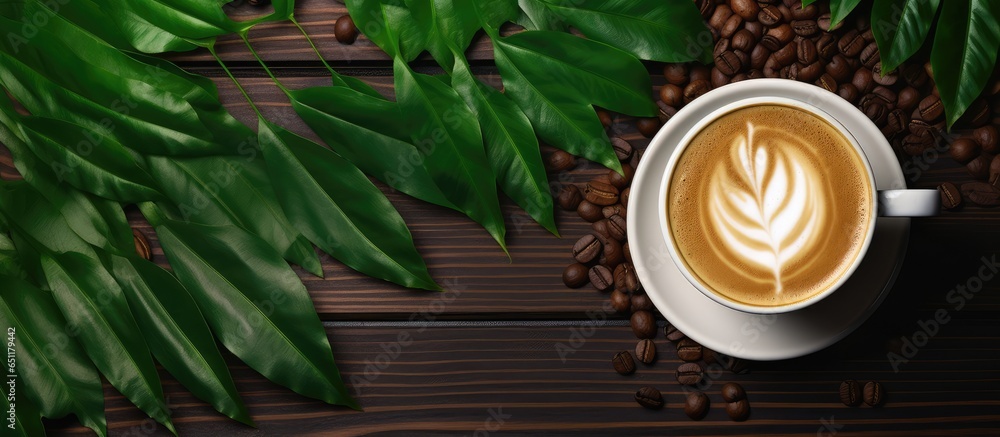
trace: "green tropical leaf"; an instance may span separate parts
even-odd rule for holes
[[[262,150],[279,200],[290,221],[319,247],[345,264],[367,275],[391,281],[408,287],[436,290],[440,288],[429,275],[426,265],[415,249],[410,232],[394,207],[357,167],[328,149],[261,119],[258,131]]]
[[[427,46],[430,35],[429,20],[419,20],[411,14],[410,10],[403,7],[402,0],[345,0],[350,15],[361,32],[391,57],[395,57],[398,51],[401,56],[408,61],[416,58]],[[382,11],[383,5],[394,5],[400,12],[387,20]],[[392,39],[398,37],[398,42]],[[395,37],[390,37],[391,32]]]
[[[948,128],[952,126],[982,91],[992,74],[1000,47],[1000,3],[992,0],[962,0],[944,2],[936,29],[934,43],[931,54],[931,62],[935,82],[945,109]]]
[[[476,79],[465,59],[455,62],[451,79],[453,87],[465,100],[479,121],[491,167],[503,191],[509,196],[537,222],[554,234],[559,235],[554,220],[554,206],[537,140],[529,120],[516,104],[497,90]]]
[[[328,339],[305,288],[293,271],[266,242],[235,226],[207,226],[159,218],[148,205],[142,205],[143,211],[154,225],[168,259],[181,283],[191,292],[219,340],[238,357],[266,377],[303,395],[330,403],[357,408],[357,403],[349,396],[334,362]]]
[[[879,49],[883,72],[887,73],[893,71],[907,59],[919,50],[928,34],[941,0],[876,0],[873,5],[871,19],[873,33]]]
[[[515,20],[515,22],[528,30],[564,31],[568,30],[568,23],[553,11],[541,0],[517,0],[518,6],[522,13]],[[480,6],[480,13],[486,13],[486,7]],[[492,26],[496,27],[499,25],[491,24]]]
[[[468,47],[480,27],[474,3],[467,0],[431,0],[430,17],[431,22],[428,26],[432,29],[428,42],[428,50],[437,62],[447,71],[451,70],[456,56],[449,47],[456,47],[460,56]],[[427,0],[407,0],[407,4],[418,3]]]
[[[0,229],[0,275],[12,277],[24,278],[26,275],[20,262],[18,254],[13,241],[6,233],[7,229]]]
[[[504,240],[505,228],[494,176],[482,144],[482,134],[471,110],[454,90],[431,76],[416,73],[398,56],[394,63],[395,86],[400,109],[414,118],[421,129],[413,133],[413,142],[425,158],[425,164],[431,176],[445,195],[453,204],[466,206],[465,210],[470,217],[482,224],[506,252],[506,246]]]
[[[162,388],[149,350],[130,311],[121,289],[107,270],[97,260],[80,253],[71,252],[60,254],[41,254],[41,264],[56,303],[68,322],[80,328],[79,337],[87,354],[114,387],[137,406],[176,435],[176,431],[170,417],[170,412],[163,398]]]
[[[224,359],[218,349],[208,325],[195,301],[187,290],[171,274],[152,263],[136,257],[113,256],[111,265],[115,278],[122,288],[128,304],[156,360],[196,396],[212,405],[216,410],[242,423],[253,426],[253,422],[237,391]]]
[[[168,210],[171,218],[211,225],[235,224],[243,228],[266,241],[286,259],[301,266],[315,275],[322,276],[322,267],[311,244],[288,220],[281,208],[269,180],[263,159],[259,155],[255,139],[253,148],[248,148],[242,157],[214,157],[179,159],[160,157],[147,158],[151,174],[161,182],[162,191],[176,206]]]
[[[4,430],[6,435],[28,437],[32,437],[45,436],[45,430],[41,420],[41,416],[37,406],[29,400],[25,399],[16,400],[14,417],[15,421],[13,424],[8,423]],[[6,396],[0,397],[0,407],[5,411],[10,411],[11,405]],[[98,432],[100,436],[106,435]]]
[[[638,58],[666,62],[700,61],[704,63],[711,63],[713,38],[693,2],[666,2],[622,0],[541,0],[557,15],[585,34],[588,38],[608,44],[632,54]]]
[[[841,22],[857,7],[861,0],[830,0],[831,22],[831,28],[835,26]],[[804,1],[802,6],[809,6]]]
[[[106,422],[104,414],[104,395],[100,377],[93,364],[74,338],[66,334],[67,324],[51,294],[15,277],[0,274],[0,282],[4,285],[0,295],[0,324],[14,330],[17,353],[17,369],[20,377],[19,390],[23,390],[26,396],[19,396],[15,402],[19,419],[29,411],[21,411],[30,397],[32,406],[37,406],[35,412],[49,418],[60,418],[73,413],[82,423],[100,435],[106,435]],[[26,431],[31,423],[21,423]],[[37,435],[31,431],[24,435]]]

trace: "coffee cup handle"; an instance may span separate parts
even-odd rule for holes
[[[879,216],[890,217],[920,217],[937,215],[940,207],[940,194],[938,190],[932,189],[898,189],[896,190],[883,190],[878,192]]]

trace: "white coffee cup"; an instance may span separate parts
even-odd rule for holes
[[[877,217],[914,217],[936,215],[939,209],[940,196],[937,190],[911,189],[877,190],[871,164],[853,134],[839,121],[823,110],[821,106],[826,99],[840,97],[819,88],[815,88],[816,101],[808,102],[781,97],[755,97],[736,100],[712,112],[688,130],[671,155],[660,186],[658,201],[659,220],[662,235],[673,261],[687,280],[704,295],[721,304],[739,311],[758,314],[770,314],[794,311],[812,305],[833,293],[848,280],[864,259],[875,231]],[[707,287],[699,281],[682,260],[675,244],[667,215],[667,201],[672,177],[677,168],[680,158],[694,137],[705,127],[722,116],[741,108],[760,105],[780,105],[798,109],[821,118],[838,130],[841,135],[848,140],[864,164],[866,177],[872,195],[870,209],[878,213],[869,215],[866,234],[859,253],[846,271],[830,286],[806,299],[781,306],[756,306],[727,299]],[[754,82],[766,81],[780,83],[784,86],[809,86],[799,83],[776,79],[758,79],[728,85],[709,92],[714,95],[725,93],[738,96],[743,88],[754,86]],[[851,111],[850,116],[875,128],[871,121],[859,110]],[[670,129],[669,123],[663,129]]]

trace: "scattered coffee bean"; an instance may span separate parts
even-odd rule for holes
[[[612,137],[611,140],[612,146],[620,162],[621,161],[626,161],[632,156],[633,152],[633,148],[629,142],[619,137]]]
[[[599,259],[602,249],[602,242],[593,234],[587,234],[580,238],[573,246],[573,256],[576,261],[582,264],[591,264]]]
[[[727,403],[726,408],[727,413],[732,421],[745,421],[749,417],[750,411],[750,407],[748,402],[745,398],[738,401]]]
[[[557,150],[548,156],[545,163],[546,169],[551,172],[562,172],[571,170],[577,166],[576,158],[567,152],[562,150]]]
[[[602,215],[606,218],[610,218],[615,215],[618,215],[624,218],[627,217],[627,211],[625,206],[622,202],[617,204],[603,207],[602,210]],[[622,201],[625,202],[625,190],[623,190],[620,196]]]
[[[596,265],[590,268],[588,277],[591,283],[597,290],[602,292],[611,290],[613,287],[613,274],[605,265]]]
[[[873,69],[880,61],[880,53],[877,46],[877,43],[869,43],[861,52],[859,58],[862,63],[866,68]]]
[[[628,186],[631,182],[634,176],[635,170],[630,164],[622,164],[622,173],[612,170],[609,171],[608,176],[609,183],[620,190]]]
[[[706,365],[718,364],[718,353],[713,350],[703,347],[703,361],[705,361]]]
[[[589,202],[599,206],[605,206],[612,205],[618,202],[619,198],[619,190],[614,186],[609,183],[601,182],[597,180],[593,180],[588,182],[584,191],[584,197]]]
[[[698,80],[692,80],[684,89],[684,100],[685,104],[706,93],[711,90],[711,85],[708,80],[700,79]]]
[[[621,243],[611,238],[602,238],[603,243],[602,254],[599,263],[607,267],[611,268],[625,261],[624,256],[624,252]]]
[[[991,157],[988,155],[980,155],[975,158],[966,164],[966,169],[973,178],[979,180],[988,180]]]
[[[577,209],[583,198],[582,194],[577,186],[572,184],[568,184],[560,192],[557,200],[561,208],[567,211],[573,211]]]
[[[731,39],[736,32],[741,29],[744,21],[742,17],[735,14],[730,17],[718,31],[721,38],[727,39]]]
[[[935,121],[943,116],[943,105],[939,97],[934,95],[930,95],[921,100],[917,107],[922,120],[930,122]]]
[[[989,178],[989,184],[995,188],[1000,189],[1000,155],[996,155],[992,160],[990,165]]]
[[[828,60],[838,52],[837,39],[834,35],[828,33],[822,35],[816,42],[817,52],[822,59]]]
[[[852,103],[854,103],[858,100],[859,92],[857,88],[851,83],[844,84],[840,84],[837,92],[842,98]]]
[[[785,66],[793,64],[797,59],[798,44],[794,41],[792,41],[781,48],[773,52],[772,56],[780,65]]]
[[[881,62],[877,62],[872,69],[873,76],[873,80],[877,83],[881,85],[888,86],[894,85],[898,79],[898,74],[894,73],[890,73],[886,74],[882,69]]]
[[[829,61],[825,68],[826,73],[830,74],[837,82],[845,82],[852,78],[852,74],[855,70],[850,66],[846,58],[840,54],[835,54]]]
[[[616,354],[612,359],[613,366],[616,372],[622,375],[628,375],[634,373],[635,369],[634,361],[631,355],[628,351],[623,351]]]
[[[680,86],[668,83],[662,86],[659,93],[661,101],[662,101],[668,105],[676,107],[683,104],[683,90]]]
[[[978,128],[973,131],[972,136],[982,149],[982,151],[989,153],[997,153],[1000,149],[1000,133],[998,133],[998,128],[994,125],[989,125]]]
[[[961,204],[962,199],[960,190],[953,183],[947,182],[940,185],[938,188],[941,198],[941,206],[947,210],[957,209]]]
[[[575,263],[566,267],[562,275],[562,278],[565,285],[570,288],[579,288],[586,284],[589,280],[589,271],[588,267],[580,263]]]
[[[671,84],[679,86],[688,82],[688,68],[686,64],[680,63],[670,63],[665,65],[663,74],[666,80]]]
[[[358,31],[353,20],[350,16],[345,14],[336,20],[334,26],[334,31],[335,37],[340,43],[347,44],[351,44],[357,39]]]
[[[756,43],[756,39],[750,31],[746,29],[741,29],[734,34],[731,41],[731,48],[734,50],[746,53],[750,53],[753,49]]]
[[[811,20],[796,20],[791,22],[792,29],[796,35],[803,37],[810,37],[814,35],[819,29],[816,21],[809,19]]]
[[[981,149],[980,145],[975,141],[969,138],[957,138],[950,144],[948,152],[951,157],[957,162],[964,165],[969,163],[980,155]]]
[[[868,405],[874,407],[881,405],[885,399],[885,392],[883,387],[878,381],[870,381],[864,385],[864,402]]]
[[[725,74],[720,71],[717,67],[712,67],[711,72],[711,83],[714,89],[725,85],[731,82],[731,78]]]
[[[148,261],[152,261],[152,251],[148,240],[142,232],[138,229],[132,228],[135,252],[139,257]]]
[[[633,313],[630,319],[630,323],[634,334],[637,338],[643,339],[647,338],[651,339],[655,337],[657,327],[655,319],[650,311],[640,310]]]
[[[697,363],[692,363],[690,362],[681,364],[677,369],[675,374],[677,382],[683,385],[691,385],[691,386],[699,384],[702,380],[703,376],[703,368]]]
[[[668,323],[665,327],[665,337],[670,341],[676,343],[686,338],[686,335],[671,324]]]
[[[649,339],[642,339],[636,344],[635,353],[636,358],[641,362],[648,365],[652,364],[656,361],[657,353],[655,343]]]
[[[638,403],[644,407],[651,409],[658,409],[663,407],[664,401],[661,392],[653,387],[646,386],[641,388],[636,392],[634,397],[637,403]]]
[[[814,83],[821,88],[834,93],[838,91],[838,85],[834,78],[830,74],[825,73]]]
[[[632,311],[651,311],[655,308],[651,301],[646,293],[642,292],[633,292],[631,299],[631,303]]]
[[[648,138],[652,137],[659,131],[660,125],[659,119],[655,117],[646,117],[637,119],[637,127],[640,133],[644,136]]]
[[[599,236],[606,238],[611,238],[608,232],[607,225],[609,220],[605,219],[596,221],[592,225],[592,231]]]
[[[702,346],[693,340],[686,338],[679,341],[677,345],[677,354],[680,359],[687,362],[693,362],[700,361],[703,356],[703,351]]]
[[[700,420],[706,416],[710,406],[710,401],[708,397],[705,393],[698,391],[688,393],[684,409],[685,414],[692,420]]]
[[[862,401],[861,386],[856,380],[845,380],[840,385],[839,393],[841,402],[845,405],[850,406],[858,406]]]
[[[886,118],[885,124],[881,130],[884,136],[891,137],[905,130],[909,123],[909,117],[905,111],[898,108],[889,112]]]
[[[622,313],[629,313],[631,309],[631,297],[623,291],[617,289],[612,292],[610,299],[611,305],[617,312]]]
[[[970,182],[962,185],[960,189],[962,194],[963,199],[980,206],[991,207],[1000,205],[1000,189],[984,182]]]
[[[746,398],[746,393],[742,386],[737,383],[731,382],[723,385],[721,389],[721,394],[724,401],[729,402],[735,402]]]
[[[730,6],[734,14],[735,14],[747,20],[756,20],[760,9],[756,0],[730,0]]]
[[[583,199],[577,207],[577,212],[580,217],[589,222],[595,222],[603,218],[602,207],[594,204]]]
[[[628,277],[635,275],[633,266],[629,263],[625,262],[615,267],[613,275],[614,277],[614,284],[616,289],[627,293],[631,293],[631,291],[627,289]]]
[[[974,100],[965,111],[959,119],[955,122],[955,126],[962,128],[976,128],[987,124],[991,120],[992,111],[988,103],[984,98],[981,97]]]
[[[607,231],[609,236],[619,241],[623,241],[626,239],[627,231],[626,229],[627,225],[625,219],[618,215],[614,215],[610,218],[608,218]]]
[[[792,41],[795,36],[795,32],[790,25],[786,23],[769,29],[761,40],[761,44],[770,50],[775,51],[783,47],[787,44]]]
[[[611,127],[613,123],[612,115],[607,111],[602,109],[597,109],[596,113],[597,113],[598,118],[601,123],[606,129]]]
[[[631,263],[633,262],[630,250],[629,249],[629,243],[626,241],[623,245],[623,250],[627,262]]]
[[[776,24],[782,20],[782,16],[779,8],[773,5],[767,5],[762,8],[759,12],[757,17],[760,22],[766,26],[772,26]]]

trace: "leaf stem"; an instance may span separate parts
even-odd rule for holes
[[[247,101],[258,117],[263,118],[263,117],[259,109],[254,103],[246,91],[217,54],[213,45],[209,45],[207,48],[221,67],[236,86]]]
[[[290,92],[276,77],[271,70],[265,63],[262,59],[254,49],[248,38],[246,33],[241,33],[240,36],[251,53],[257,61],[263,68],[268,75],[272,80],[287,96]]]
[[[325,67],[330,71],[331,75],[338,79],[340,75],[327,63],[327,62],[312,39],[305,30],[296,19],[293,17],[289,20],[295,25],[305,38],[309,44],[316,55]]]

